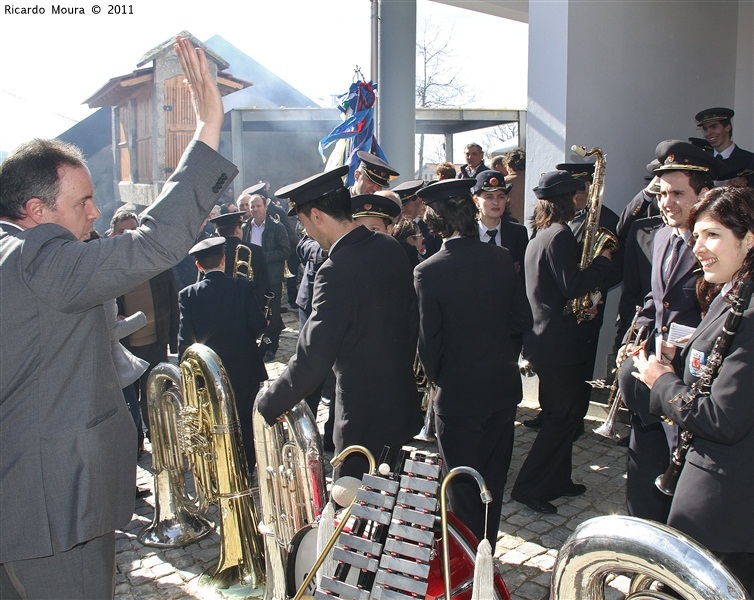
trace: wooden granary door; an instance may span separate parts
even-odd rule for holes
[[[184,83],[184,75],[168,79],[164,81],[165,101],[164,108],[165,114],[165,172],[166,178],[172,174],[176,167],[184,150],[186,149],[194,134],[196,126],[196,117],[188,88]]]

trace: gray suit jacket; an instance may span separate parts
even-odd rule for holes
[[[110,351],[110,333],[102,304],[178,263],[184,257],[207,213],[238,171],[234,166],[201,142],[192,144],[156,202],[142,214],[142,226],[121,236],[81,244],[64,228],[50,223],[22,231],[0,229],[0,473],[0,563],[47,556],[126,525],[130,521],[134,504],[136,431],[125,404]]]

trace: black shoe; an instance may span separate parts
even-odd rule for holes
[[[553,495],[547,498],[548,501],[554,500],[560,497],[576,497],[585,493],[587,489],[585,485],[581,484],[573,484],[557,495]]]
[[[511,492],[512,499],[527,506],[537,512],[545,514],[553,514],[557,513],[557,508],[548,501],[529,498],[514,491]]]
[[[541,411],[537,416],[531,419],[523,421],[523,425],[529,428],[537,429],[541,428],[543,419]]]
[[[630,435],[626,435],[626,436],[617,441],[616,444],[619,447],[629,447]]]
[[[297,304],[292,302],[293,303],[289,303],[290,308],[294,310],[298,310],[300,308]]]
[[[264,362],[270,362],[274,360],[276,355],[276,351],[269,350],[265,353],[264,358],[263,357]]]
[[[145,498],[150,496],[152,491],[147,488],[141,488],[137,487],[136,490],[135,497],[138,498]]]
[[[284,314],[288,312],[289,310],[289,308],[285,306],[281,306],[280,311],[281,314]]]

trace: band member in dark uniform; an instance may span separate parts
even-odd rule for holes
[[[442,244],[442,239],[430,232],[426,223],[422,217],[424,204],[418,194],[419,190],[423,187],[425,182],[422,180],[413,180],[399,184],[391,190],[398,194],[401,200],[402,210],[402,216],[406,218],[410,219],[416,223],[424,239],[424,250],[423,257],[427,258],[431,256],[439,250]]]
[[[241,428],[244,447],[250,471],[255,469],[255,455],[251,422],[252,408],[261,382],[267,379],[266,369],[256,341],[265,324],[263,313],[257,301],[253,282],[249,279],[228,277],[225,273],[224,237],[210,237],[195,245],[189,252],[196,260],[198,267],[205,276],[202,280],[182,290],[179,295],[180,323],[178,336],[179,356],[193,343],[198,342],[208,346],[218,354],[228,374],[233,391]]]
[[[637,320],[637,328],[646,327],[649,332],[646,350],[653,353],[658,336],[667,341],[671,324],[696,327],[701,319],[700,306],[696,299],[695,288],[699,275],[698,264],[688,243],[691,237],[688,221],[691,210],[702,192],[712,188],[715,175],[719,172],[720,162],[707,152],[687,142],[668,139],[657,146],[656,155],[661,164],[656,172],[660,177],[660,207],[666,225],[655,232],[652,244],[652,263],[651,286]],[[633,361],[625,360],[619,375],[620,388],[626,405],[632,412],[627,471],[626,498],[629,515],[665,523],[670,505],[669,497],[658,491],[654,483],[656,476],[667,468],[670,454],[675,444],[676,430],[649,412],[649,391],[630,374],[634,371]],[[629,348],[629,354],[635,351]]]
[[[350,187],[350,192],[352,196],[363,194],[370,194],[387,188],[391,179],[399,176],[399,173],[384,160],[377,156],[365,151],[358,151],[357,156],[361,161],[354,174],[354,184]]]
[[[701,264],[704,274],[697,287],[698,298],[706,314],[686,345],[679,351],[673,345],[662,343],[662,361],[641,351],[635,359],[640,380],[651,389],[650,410],[657,415],[665,415],[694,436],[678,480],[667,523],[689,535],[716,554],[754,596],[754,470],[754,405],[751,398],[754,385],[754,302],[742,307],[743,315],[708,389],[692,387],[711,364],[711,351],[728,317],[731,299],[740,292],[741,282],[754,279],[754,189],[716,188],[705,193],[692,210],[689,225],[693,231],[695,255]]]
[[[528,241],[528,233],[525,226],[514,221],[507,211],[508,199],[513,186],[505,181],[499,172],[494,170],[488,170],[479,173],[476,177],[476,184],[473,190],[474,200],[479,210],[478,221],[478,234],[481,241],[504,247],[510,252],[515,267],[521,278],[525,283],[524,258]]]
[[[552,171],[542,175],[534,192],[538,200],[534,209],[533,225],[537,233],[528,244],[525,260],[527,294],[533,313],[534,325],[532,330],[524,334],[523,354],[539,377],[539,400],[543,416],[542,426],[515,482],[511,497],[538,512],[555,513],[558,509],[548,501],[563,496],[578,496],[586,491],[586,487],[571,480],[572,446],[578,427],[582,423],[584,399],[588,394],[588,350],[584,342],[580,324],[574,316],[563,313],[568,300],[577,298],[598,288],[611,272],[611,253],[607,249],[584,270],[579,270],[580,254],[578,243],[567,224],[573,217],[575,209],[574,198],[576,190],[584,190],[584,184],[565,171]]]
[[[418,333],[418,312],[408,259],[397,241],[387,235],[373,232],[355,223],[351,217],[351,198],[341,179],[348,167],[341,167],[285,187],[275,192],[278,197],[289,198],[292,213],[297,214],[306,231],[329,255],[317,272],[313,289],[312,312],[300,333],[296,352],[283,373],[257,399],[260,413],[271,424],[323,382],[330,368],[336,373],[334,442],[336,453],[353,444],[365,445],[378,458],[385,445],[397,448],[409,441],[421,425],[421,409],[413,371]],[[367,467],[361,455],[352,454],[335,474],[360,477]]]
[[[242,234],[242,212],[232,212],[210,219],[211,223],[217,228],[217,235],[225,238],[225,273],[230,277],[234,277],[234,268],[236,249],[241,242]],[[248,244],[252,254],[251,259],[251,264],[258,302],[260,307],[264,305],[265,300],[264,295],[271,291],[264,252],[261,246]]]
[[[503,494],[512,453],[516,407],[521,400],[521,380],[517,364],[519,348],[513,336],[529,330],[532,325],[532,316],[523,285],[507,249],[479,241],[475,206],[469,190],[476,180],[456,179],[433,183],[419,192],[426,205],[425,218],[432,229],[441,233],[444,243],[440,251],[416,267],[414,277],[420,312],[419,354],[429,380],[437,384],[437,392],[434,398],[437,439],[445,473],[457,466],[465,465],[477,469],[486,481],[493,497],[485,533],[485,509],[475,482],[459,480],[448,488],[451,509],[480,540],[485,535],[494,548],[502,505]],[[468,310],[471,298],[474,310]]]

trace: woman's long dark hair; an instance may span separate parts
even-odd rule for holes
[[[697,220],[704,215],[708,216],[733,232],[734,236],[739,240],[743,240],[748,232],[754,233],[754,189],[748,188],[723,187],[710,189],[702,195],[691,211],[689,221],[689,229],[693,231],[694,226]],[[697,283],[697,296],[702,310],[706,312],[711,302],[721,289],[723,284],[708,283],[702,276]],[[734,276],[734,286],[732,292],[737,292],[738,287],[743,280],[754,278],[754,247],[748,251],[741,268]]]
[[[540,199],[536,202],[531,220],[532,227],[537,230],[544,229],[554,223],[567,223],[573,219],[575,215],[575,206],[574,202],[575,192],[568,192],[568,193],[544,199]]]
[[[454,197],[441,199],[425,206],[424,220],[431,231],[443,238],[447,238],[457,232],[464,237],[473,237],[478,234],[476,222],[477,210],[476,206],[470,195],[461,195]]]

